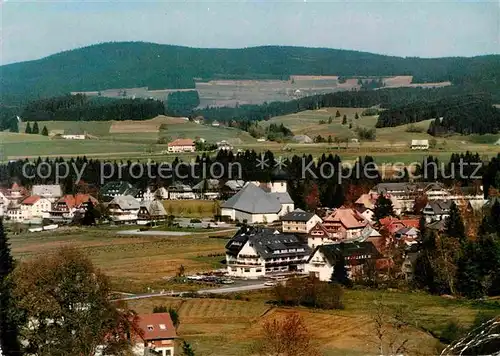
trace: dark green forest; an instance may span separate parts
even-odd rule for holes
[[[376,127],[392,127],[421,121],[431,119],[437,119],[430,123],[428,133],[435,136],[457,133],[466,135],[471,134],[476,134],[497,133],[500,129],[500,110],[494,107],[492,102],[488,96],[474,95],[463,95],[461,96],[452,96],[436,100],[420,100],[401,106],[393,107],[381,112],[377,122]]]
[[[21,116],[24,121],[48,121],[52,120],[63,121],[96,121],[119,120],[145,120],[153,118],[160,114],[164,114],[165,110],[163,102],[149,99],[120,99],[98,98],[90,98],[84,95],[78,94],[76,95],[68,95],[33,101],[29,103],[22,111]]]
[[[73,91],[103,90],[113,88],[148,87],[152,89],[177,88],[194,88],[195,80],[226,79],[287,79],[292,75],[384,76],[391,75],[414,75],[414,82],[429,82],[450,81],[456,85],[472,85],[491,92],[497,91],[500,80],[500,56],[492,55],[467,58],[460,57],[431,59],[394,57],[355,51],[331,49],[278,46],[268,46],[238,49],[204,49],[139,42],[111,42],[58,53],[42,59],[1,66],[0,85],[2,89],[0,105],[24,104],[29,100],[63,95]]]

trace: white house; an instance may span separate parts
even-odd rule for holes
[[[442,220],[449,217],[450,209],[453,201],[449,200],[433,200],[428,202],[428,204],[424,208],[422,212],[424,216],[427,223],[435,221]]]
[[[282,224],[282,231],[285,233],[297,233],[304,234],[309,233],[312,228],[318,223],[322,222],[321,218],[314,213],[306,212],[301,209],[295,209],[295,210],[285,215],[281,218]]]
[[[112,221],[116,223],[131,223],[136,222],[138,218],[138,214],[140,207],[139,203],[133,196],[129,195],[122,196],[118,196],[114,198],[108,204],[108,208],[110,216]]]
[[[177,139],[167,144],[169,145],[167,149],[168,153],[194,152],[195,150],[195,145],[193,140],[189,139]]]
[[[34,185],[32,188],[32,195],[35,196],[39,196],[43,198],[47,199],[51,202],[55,202],[56,201],[63,196],[63,193],[60,185]]]
[[[84,134],[64,134],[60,136],[64,139],[71,140],[84,140],[86,139],[86,135]]]
[[[11,220],[19,222],[28,221],[34,219],[41,219],[49,216],[49,212],[51,208],[51,203],[48,199],[35,195],[33,195],[23,200],[19,206],[12,206],[7,209],[7,215]]]
[[[196,199],[196,196],[192,189],[189,185],[180,183],[181,182],[175,182],[167,188],[168,195],[168,199],[173,200],[187,200]]]
[[[255,223],[268,223],[276,221],[281,217],[294,210],[294,203],[287,191],[287,184],[283,181],[278,182],[266,183],[251,182],[247,183],[244,188],[230,198],[221,205],[221,215],[226,216],[233,220],[245,221],[250,224]]]
[[[411,143],[411,149],[414,150],[428,150],[429,148],[429,141],[426,139],[422,140],[412,140]]]
[[[369,261],[375,261],[381,257],[380,254],[373,243],[368,241],[363,242],[339,243],[334,244],[322,245],[315,248],[308,260],[304,268],[305,272],[316,277],[322,281],[330,281],[337,261],[340,256],[344,257],[346,267],[349,279],[363,273],[363,265]]]
[[[84,213],[86,211],[90,200],[94,206],[98,204],[98,200],[88,194],[79,193],[75,195],[66,195],[53,204],[51,209],[50,209],[48,218],[55,221],[71,221],[74,217],[76,212]]]
[[[303,272],[305,262],[309,256],[310,250],[308,246],[300,241],[295,235],[284,234],[272,229],[248,228],[242,228],[226,245],[226,255],[227,271],[230,276],[250,278],[257,278],[274,274],[291,273],[289,272],[299,273]]]

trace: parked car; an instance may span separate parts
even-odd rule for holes
[[[276,286],[277,284],[277,282],[273,281],[266,281],[264,284],[264,286]]]

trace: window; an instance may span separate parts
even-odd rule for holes
[[[250,269],[249,268],[245,268],[244,271],[245,273],[249,273],[250,271]]]
[[[147,327],[148,331],[153,331],[154,327],[152,325],[148,325]]]
[[[261,268],[257,268],[256,271],[258,273],[259,273],[263,270]]]
[[[164,324],[159,324],[159,328],[162,330],[166,330],[166,325]]]

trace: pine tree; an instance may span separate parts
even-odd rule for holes
[[[344,115],[342,121],[342,125],[346,125],[347,123],[347,119],[346,115]]]
[[[336,116],[336,118],[341,116],[340,112],[339,111],[338,109],[336,112],[335,118]]]
[[[483,277],[477,260],[482,256],[478,256],[478,250],[476,243],[470,242],[464,247],[463,255],[459,258],[457,266],[457,290],[462,295],[469,298],[478,298],[483,296],[485,291],[484,290],[482,281]]]
[[[25,133],[27,134],[31,134],[32,132],[32,130],[29,122],[28,122],[25,129]]]
[[[345,263],[345,258],[343,252],[344,247],[342,242],[340,245],[340,252],[336,254],[335,259],[335,264],[331,278],[331,282],[340,284],[344,286],[350,286],[351,282],[348,275]]]
[[[359,119],[359,116],[357,112],[355,113],[355,117],[353,118],[358,119]]]
[[[190,344],[185,341],[183,341],[182,348],[182,356],[195,356],[194,350],[192,348]]]
[[[19,132],[19,128],[17,118],[16,119],[12,119],[9,126],[9,131],[12,132],[17,133]]]
[[[463,242],[466,240],[465,228],[462,217],[457,205],[453,202],[450,208],[450,214],[445,223],[445,231],[448,236],[456,238]]]
[[[392,201],[388,198],[381,194],[377,199],[375,204],[374,211],[374,216],[378,222],[381,219],[390,216],[395,216]]]
[[[333,120],[331,115],[328,120],[328,124],[332,124]]]
[[[33,126],[32,133],[33,134],[39,134],[39,129],[38,124],[36,121]]]
[[[93,202],[89,199],[88,203],[87,204],[87,208],[85,212],[84,216],[82,220],[82,225],[89,226],[95,225],[96,222],[95,209]]]
[[[48,136],[48,131],[46,127],[47,126],[44,126],[41,133],[43,136]]]
[[[15,321],[12,293],[13,284],[11,278],[11,274],[14,269],[14,263],[7,237],[5,233],[2,220],[0,218],[0,347],[4,355],[8,356],[21,355],[18,336],[19,332],[19,327]]]

